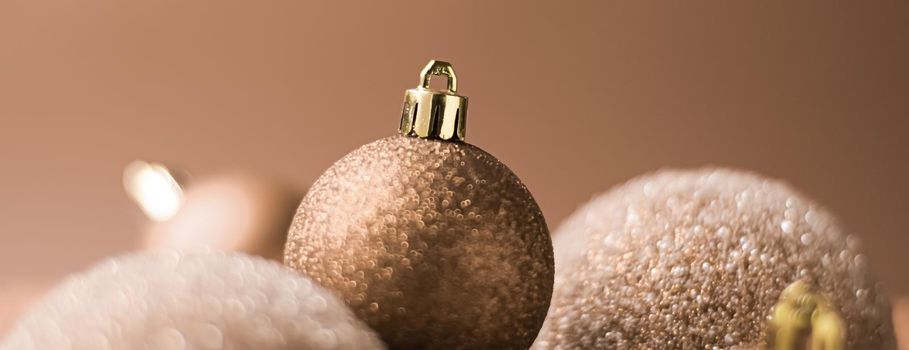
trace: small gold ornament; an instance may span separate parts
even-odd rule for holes
[[[778,317],[773,325],[767,320],[776,311],[785,316],[787,307],[819,315],[811,329],[824,334],[815,344],[850,349],[893,349],[894,339],[888,303],[866,266],[866,257],[859,252],[857,238],[844,235],[834,216],[785,184],[748,173],[710,168],[693,171],[665,171],[637,178],[587,203],[567,220],[555,233],[556,279],[552,306],[534,349],[763,349],[771,328],[787,323]],[[773,346],[799,346],[776,334]],[[779,299],[784,289],[797,281],[805,281],[789,290],[789,295]],[[844,326],[839,335],[832,331],[839,321]],[[806,292],[805,285],[811,285],[817,292]],[[842,344],[832,341],[842,334]],[[782,309],[773,307],[781,301]]]
[[[790,285],[781,293],[779,303],[774,307],[769,325],[767,345],[769,349],[778,350],[843,350],[844,338],[844,326],[842,318],[839,314],[836,307],[824,296],[814,292],[808,283],[800,280]]]
[[[361,319],[377,331],[392,349],[527,349],[543,323],[552,292],[553,274],[552,245],[544,218],[530,192],[504,164],[478,147],[464,143],[467,99],[456,94],[457,81],[450,64],[434,60],[423,70],[420,87],[407,91],[399,135],[375,141],[345,156],[326,171],[305,196],[292,223],[285,252],[285,263],[341,296]],[[434,75],[448,76],[448,91],[429,90],[429,79]]]

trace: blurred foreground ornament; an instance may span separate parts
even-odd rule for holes
[[[228,251],[237,251],[281,261],[287,229],[293,216],[295,208],[302,196],[301,191],[293,189],[266,178],[245,174],[226,174],[197,181],[185,186],[181,185],[166,167],[160,164],[135,161],[124,170],[124,184],[127,192],[154,223],[148,228],[143,240],[143,246],[147,248],[169,248],[187,251],[196,251],[211,248]]]
[[[176,252],[145,252],[112,259],[98,265],[85,273],[73,276],[55,289],[40,303],[33,307],[0,345],[1,349],[32,350],[59,349],[87,350],[108,349],[116,350],[158,349],[316,349],[383,349],[377,336],[358,320],[341,302],[309,280],[273,262],[236,253],[181,254]]]
[[[328,169],[305,196],[292,223],[285,254],[285,263],[341,296],[394,349],[526,349],[533,341],[545,317],[552,290],[553,274],[552,247],[544,217],[528,190],[507,167],[482,149],[464,142],[467,98],[456,94],[457,81],[450,64],[433,60],[421,74],[422,85],[406,92],[400,135],[375,141],[352,152]],[[448,91],[429,90],[429,79],[434,75],[448,76]]]
[[[633,180],[584,205],[556,231],[556,286],[550,312],[534,349],[687,348],[762,348],[768,335],[769,319],[785,287],[802,280],[827,298],[844,325],[845,349],[891,349],[895,346],[888,302],[867,270],[866,257],[859,252],[857,238],[844,236],[833,216],[785,184],[748,173],[715,168],[692,171],[665,171]]]

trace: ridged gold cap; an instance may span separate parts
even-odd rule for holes
[[[406,135],[429,139],[439,139],[449,141],[464,141],[466,131],[467,97],[456,94],[457,88],[457,79],[452,66],[448,62],[431,60],[421,72],[421,82],[420,86],[406,91],[400,127],[400,132]],[[445,91],[434,90],[429,87],[432,76],[447,76],[447,87]]]
[[[844,346],[844,325],[843,320],[830,300],[822,295],[813,292],[811,286],[803,281],[797,281],[786,288],[781,294],[779,302],[774,308],[770,322],[767,344],[772,350],[799,350],[803,349],[818,350],[842,350]]]

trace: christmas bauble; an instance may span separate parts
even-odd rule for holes
[[[285,263],[339,294],[362,320],[372,326],[393,349],[525,349],[532,343],[545,317],[552,290],[552,247],[544,217],[529,191],[509,169],[490,154],[462,141],[466,99],[453,94],[453,73],[449,78],[449,92],[428,91],[428,75],[440,71],[447,75],[451,67],[442,62],[432,62],[424,72],[424,87],[408,91],[401,134],[367,144],[338,161],[314,184],[302,202],[292,223],[285,254]]]
[[[146,232],[143,242],[145,248],[168,248],[190,251],[210,248],[229,251],[237,251],[277,260],[282,260],[287,229],[303,192],[282,185],[268,178],[247,174],[224,174],[219,176],[199,180],[186,187],[181,206],[171,219],[154,223]]]
[[[358,320],[341,302],[309,280],[273,262],[236,253],[204,253],[186,255],[174,252],[145,252],[112,259],[98,265],[87,272],[70,277],[30,310],[0,345],[2,349],[32,350],[59,349],[88,350],[189,349],[383,349],[377,336]]]
[[[859,252],[857,238],[845,235],[833,216],[806,197],[782,183],[748,173],[721,169],[705,169],[690,171],[664,171],[633,180],[584,205],[556,231],[556,274],[555,291],[549,315],[534,349],[612,349],[616,348],[687,349],[757,348],[763,346],[774,309],[783,300],[801,297],[780,297],[786,286],[810,285],[837,311],[844,325],[845,349],[886,349],[894,347],[888,302],[867,270],[867,257]]]

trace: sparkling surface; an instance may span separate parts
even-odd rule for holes
[[[555,291],[549,315],[533,349],[706,349],[749,348],[759,345],[764,337],[766,320],[784,287],[802,277],[816,284],[841,310],[847,325],[847,349],[889,349],[894,347],[889,305],[867,270],[865,258],[857,249],[857,238],[845,236],[832,215],[786,185],[748,173],[716,168],[691,171],[664,171],[641,177],[592,200],[569,218],[555,233],[556,271]]]
[[[235,253],[197,253],[185,255],[174,252],[159,252],[128,255],[103,262],[85,273],[72,276],[31,309],[0,345],[3,350],[58,349],[88,350],[121,349],[125,350],[204,349],[310,349],[317,350],[340,349],[383,349],[380,339],[329,293],[306,279],[276,263]]]
[[[316,182],[303,200],[292,225],[285,253],[285,263],[335,291],[394,348],[446,349],[451,348],[478,349],[526,349],[533,341],[545,317],[552,291],[553,275],[552,246],[543,216],[528,190],[510,170],[489,154],[470,144],[434,141],[402,136],[394,136],[365,145],[337,162]]]

